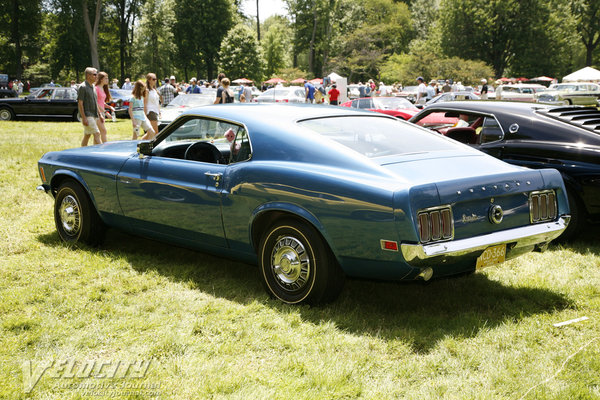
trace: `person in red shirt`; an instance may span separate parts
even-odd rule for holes
[[[337,90],[335,83],[333,86],[332,84],[332,89],[330,89],[328,93],[329,97],[329,104],[332,105],[338,105],[338,99],[340,94],[339,90]]]

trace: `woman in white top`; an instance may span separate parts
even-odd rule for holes
[[[160,111],[160,97],[158,92],[156,88],[156,84],[157,80],[156,75],[152,73],[148,73],[146,79],[147,94],[144,97],[144,111],[150,122],[152,126],[154,133],[147,131],[145,135],[141,138],[145,140],[148,139],[153,139],[155,135],[155,132],[158,132],[158,119]]]

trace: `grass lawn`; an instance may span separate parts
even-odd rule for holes
[[[359,399],[600,399],[600,233],[592,228],[580,242],[551,246],[547,252],[529,254],[470,276],[436,281],[426,285],[349,280],[338,301],[324,307],[288,306],[269,298],[262,289],[257,268],[110,230],[101,248],[68,247],[61,242],[54,228],[51,197],[34,190],[40,182],[36,165],[44,152],[79,146],[82,124],[73,122],[0,122],[0,229],[0,399],[143,399],[150,398],[173,399]],[[107,124],[110,139],[128,139],[132,133],[129,119]],[[589,319],[559,327],[552,324],[583,317]]]

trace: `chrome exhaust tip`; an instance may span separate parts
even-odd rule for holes
[[[432,278],[433,274],[433,269],[430,267],[425,267],[427,268],[422,268],[420,273],[418,274],[417,279],[424,279],[422,280],[426,282],[428,281]]]

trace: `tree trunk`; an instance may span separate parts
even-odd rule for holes
[[[89,13],[87,5],[87,0],[83,0],[83,10],[84,22],[90,45],[92,65],[94,68],[99,69],[99,63],[97,45],[97,41],[99,24],[100,16],[101,12],[102,0],[96,0],[96,8],[95,13],[94,24],[92,28],[89,17]]]
[[[256,15],[257,23],[257,38],[260,43],[261,37],[260,32],[260,28],[259,9],[259,0],[256,0],[256,5],[257,17]]]
[[[309,71],[316,75],[314,69],[315,47],[315,41],[317,25],[317,8],[313,1],[313,27],[310,44],[309,47],[309,63],[308,68],[309,66]]]
[[[20,16],[19,7],[19,0],[12,0],[12,8],[11,29],[12,41],[15,46],[15,57],[16,77],[20,80],[22,76],[22,51],[20,43],[19,14]]]
[[[323,61],[322,65],[321,74],[323,76],[325,75],[325,71],[326,65],[328,61],[328,56],[330,48],[331,38],[332,25],[331,20],[331,16],[336,14],[336,0],[329,0],[329,7],[327,11],[326,29],[324,49],[323,50]]]

